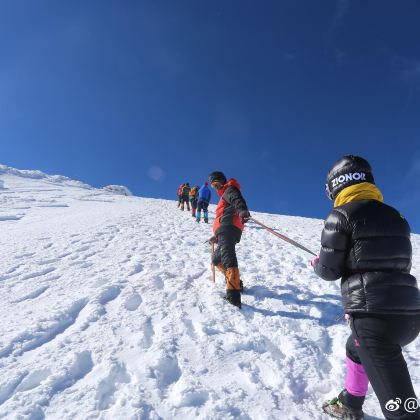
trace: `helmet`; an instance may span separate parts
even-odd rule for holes
[[[328,172],[326,180],[326,192],[328,197],[332,200],[336,198],[339,192],[348,187],[360,183],[367,182],[375,184],[370,164],[362,157],[350,155],[346,155],[337,161]]]
[[[206,186],[208,186],[208,182],[207,181],[203,184]]]
[[[223,184],[227,182],[225,175],[223,174],[224,173],[219,171],[215,171],[211,173],[210,172],[209,179],[210,184],[215,181],[219,181]]]

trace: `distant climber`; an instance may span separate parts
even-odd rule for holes
[[[178,207],[177,205],[178,209],[181,205],[182,201],[182,192],[184,185],[184,183],[182,183],[179,187],[177,192],[178,200]]]
[[[196,216],[196,212],[198,200],[198,193],[199,187],[197,186],[193,186],[190,191],[189,195],[189,199],[191,204],[192,216],[194,217]]]
[[[181,210],[184,211],[184,204],[188,205],[187,206],[187,210],[190,211],[190,205],[189,198],[190,188],[189,182],[185,183],[182,189],[181,198]]]
[[[211,192],[209,188],[208,187],[208,182],[205,182],[199,190],[198,193],[198,201],[197,206],[196,221],[200,223],[201,215],[201,210],[203,210],[204,222],[208,224],[208,208],[211,198]]]

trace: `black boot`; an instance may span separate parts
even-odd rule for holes
[[[345,389],[337,397],[325,402],[322,407],[324,412],[328,414],[332,417],[340,419],[353,420],[362,420],[364,415],[362,407],[365,397],[360,397],[351,395]]]
[[[237,308],[241,309],[241,298],[240,291],[238,290],[228,290],[227,289],[225,297],[223,298],[233,305],[239,307]]]
[[[241,279],[240,281],[240,292],[243,293],[244,289],[243,283]]]

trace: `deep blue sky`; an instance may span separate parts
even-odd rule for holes
[[[201,185],[211,170],[220,170],[239,181],[251,210],[311,217],[324,218],[332,206],[324,194],[325,175],[332,163],[344,154],[360,154],[371,162],[376,180],[388,203],[398,208],[406,216],[415,232],[420,233],[420,4],[417,0],[326,0],[250,1],[240,0],[56,1],[4,0],[0,7],[0,163],[23,169],[39,169],[47,173],[67,175],[97,186],[125,184],[137,195],[175,199],[177,187],[183,181]]]

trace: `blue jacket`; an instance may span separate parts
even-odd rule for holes
[[[211,198],[211,192],[209,188],[205,185],[203,185],[199,190],[198,195],[199,193],[199,200],[209,203]]]

